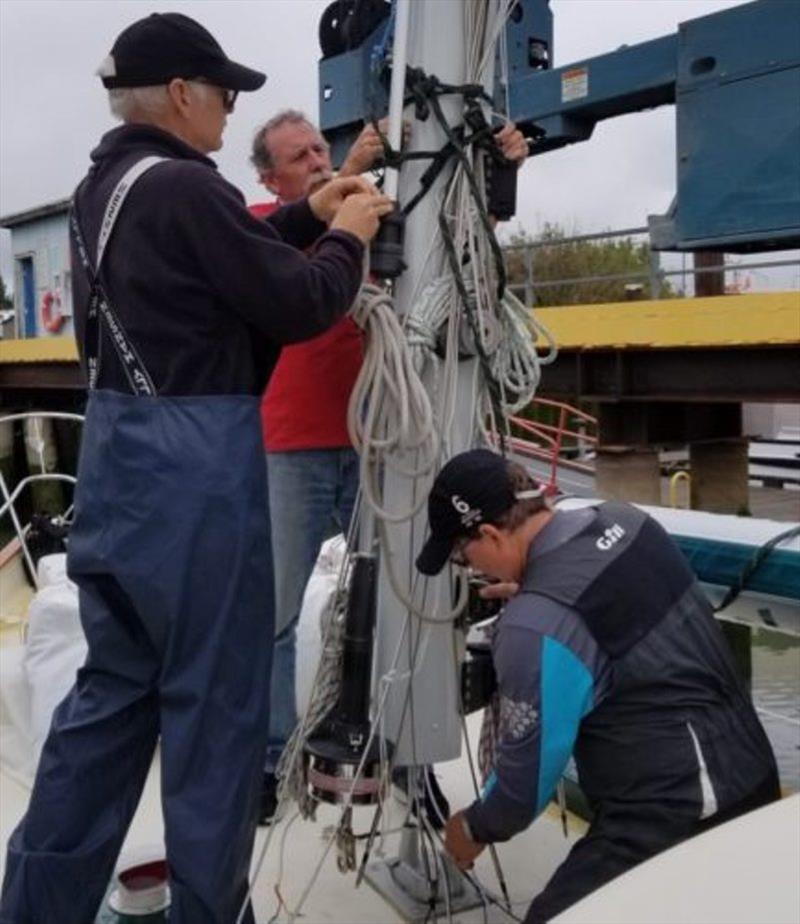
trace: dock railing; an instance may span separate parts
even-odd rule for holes
[[[0,565],[6,565],[13,556],[18,554],[22,556],[34,587],[38,588],[37,564],[29,542],[33,521],[25,522],[20,514],[20,501],[28,491],[35,491],[38,486],[45,485],[63,484],[73,487],[76,483],[75,475],[51,469],[44,450],[45,438],[41,425],[55,421],[68,421],[82,426],[84,419],[81,415],[61,412],[31,411],[0,416],[0,426],[10,426],[17,422],[30,426],[37,442],[35,456],[29,471],[12,485],[0,470],[0,525],[8,516],[13,535],[10,541],[0,549]],[[73,510],[71,500],[64,509],[52,518],[67,527],[71,521]]]
[[[789,255],[770,260],[755,254],[753,258],[736,254],[719,255],[719,263],[695,266],[691,253],[680,254],[655,251],[649,247],[648,230],[645,226],[566,236],[544,234],[541,238],[507,243],[502,246],[509,276],[509,288],[528,305],[562,305],[691,296],[695,294],[699,277],[722,273],[724,282],[720,294],[734,294],[780,288],[800,290],[800,251],[784,251]],[[559,266],[559,253],[589,245],[597,248],[596,259],[588,263],[619,262],[611,258],[615,247],[628,246],[630,268],[620,272],[582,272],[553,275],[551,271]],[[571,261],[580,265],[586,262],[584,251],[583,258]],[[542,259],[546,253],[553,259]]]

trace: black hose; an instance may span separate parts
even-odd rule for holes
[[[733,603],[745,588],[748,581],[755,572],[778,545],[784,541],[800,535],[800,526],[796,526],[777,535],[761,546],[745,566],[734,585],[729,588],[723,599],[714,609],[714,613],[719,613]]]

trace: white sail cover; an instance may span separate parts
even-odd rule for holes
[[[87,648],[79,618],[77,587],[66,576],[65,554],[44,556],[37,565],[40,588],[34,596],[29,607],[25,642],[0,649],[0,733],[3,743],[0,759],[4,770],[26,785],[31,785],[40,752],[49,728],[53,711],[74,683],[76,672],[84,662]]]

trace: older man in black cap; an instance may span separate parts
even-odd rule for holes
[[[362,179],[340,179],[261,222],[249,214],[239,191],[222,179],[207,154],[217,149],[237,92],[259,89],[266,76],[229,60],[206,29],[183,15],[153,14],[124,30],[100,70],[113,110],[125,123],[104,136],[74,197],[71,221],[77,338],[89,392],[67,567],[80,592],[81,617],[90,650],[72,691],[57,709],[44,747],[28,812],[10,839],[0,912],[2,924],[87,924],[94,920],[142,789],[160,734],[163,804],[172,901],[170,924],[233,924],[245,895],[267,731],[265,716],[272,642],[272,587],[259,400],[282,345],[319,334],[344,314],[360,288],[363,251],[391,204]],[[315,240],[311,257],[302,251]]]

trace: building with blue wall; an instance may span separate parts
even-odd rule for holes
[[[13,267],[14,316],[10,336],[20,338],[72,336],[74,332],[72,302],[68,226],[69,199],[65,199],[0,218],[0,227],[10,230]]]

